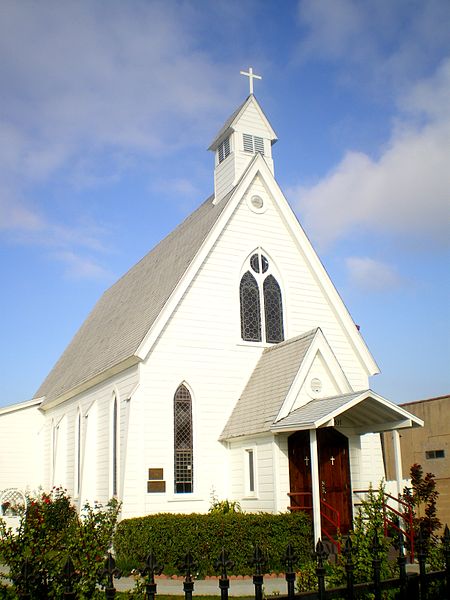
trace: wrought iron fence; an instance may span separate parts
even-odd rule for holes
[[[296,572],[296,558],[290,545],[287,548],[285,558],[286,571],[285,575],[287,591],[285,595],[276,594],[277,600],[292,600],[296,599],[309,600],[355,600],[370,592],[375,600],[382,600],[384,591],[396,590],[395,600],[450,600],[450,532],[446,525],[443,541],[445,567],[442,571],[426,572],[427,548],[423,540],[419,539],[416,552],[418,572],[407,572],[406,564],[407,560],[400,542],[397,560],[399,577],[381,580],[381,545],[376,535],[372,544],[372,567],[371,580],[364,583],[356,583],[354,579],[355,555],[350,537],[347,539],[343,553],[343,566],[345,571],[346,585],[333,588],[326,587],[326,561],[328,556],[323,543],[319,540],[313,554],[315,559],[316,591],[295,593],[295,584],[298,572]],[[154,552],[150,552],[141,570],[143,593],[146,600],[154,600],[157,593],[157,583],[155,578],[164,571]],[[117,592],[113,581],[122,575],[116,564],[114,557],[109,552],[98,578],[103,582],[104,598],[112,600]],[[253,580],[255,600],[264,600],[264,570],[267,560],[261,548],[256,546],[250,563],[254,569]],[[183,574],[183,591],[185,600],[193,600],[195,583],[194,577],[197,567],[196,560],[189,551],[182,562],[177,565],[179,572]],[[214,565],[219,574],[218,589],[222,600],[228,600],[230,585],[229,571],[234,567],[224,548]],[[32,595],[30,591],[31,582],[38,575],[29,561],[25,559],[22,570],[22,574],[17,583],[17,597],[22,600],[42,600],[43,596]],[[61,574],[64,590],[62,597],[66,600],[77,600],[78,596],[75,590],[78,574],[70,557],[66,563]]]

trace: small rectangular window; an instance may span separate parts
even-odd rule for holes
[[[253,450],[248,450],[248,458],[249,478],[248,482],[249,486],[249,491],[254,493],[255,489],[254,470],[254,455]]]
[[[427,451],[425,451],[426,459],[432,459],[445,458],[445,452],[443,449]]]
[[[256,463],[255,458],[256,454],[254,448],[246,448],[244,452],[244,456],[245,462],[244,466],[245,480],[245,495],[248,497],[254,497],[256,494],[257,481],[256,472]]]

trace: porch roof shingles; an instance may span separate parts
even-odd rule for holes
[[[104,293],[36,393],[34,397],[45,397],[42,407],[133,356],[185,272],[191,263],[231,197],[232,191],[219,204],[214,205],[210,197],[175,229]]]
[[[278,429],[285,429],[292,425],[298,428],[309,426],[314,426],[315,422],[326,417],[335,411],[351,402],[365,392],[363,391],[358,391],[332,397],[315,399],[293,411],[283,419],[279,421],[271,427],[272,432]]]
[[[220,437],[221,440],[270,431],[273,423],[286,397],[309,347],[316,334],[317,328],[302,335],[280,343],[264,350]]]

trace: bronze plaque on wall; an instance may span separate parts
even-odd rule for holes
[[[163,469],[161,468],[149,468],[148,471],[148,479],[152,481],[160,481],[164,479],[163,474]]]
[[[164,493],[166,490],[166,482],[164,481],[148,481],[147,484],[147,492],[150,493]]]

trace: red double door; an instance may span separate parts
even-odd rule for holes
[[[322,516],[322,528],[334,535],[337,529],[335,524],[338,511],[340,518],[340,532],[345,535],[351,527],[352,519],[350,474],[348,439],[332,427],[317,430],[317,439],[319,470],[319,487],[320,491]],[[288,444],[291,502],[291,508],[302,507],[312,513],[312,497],[311,464],[309,431],[300,431],[289,436]]]

